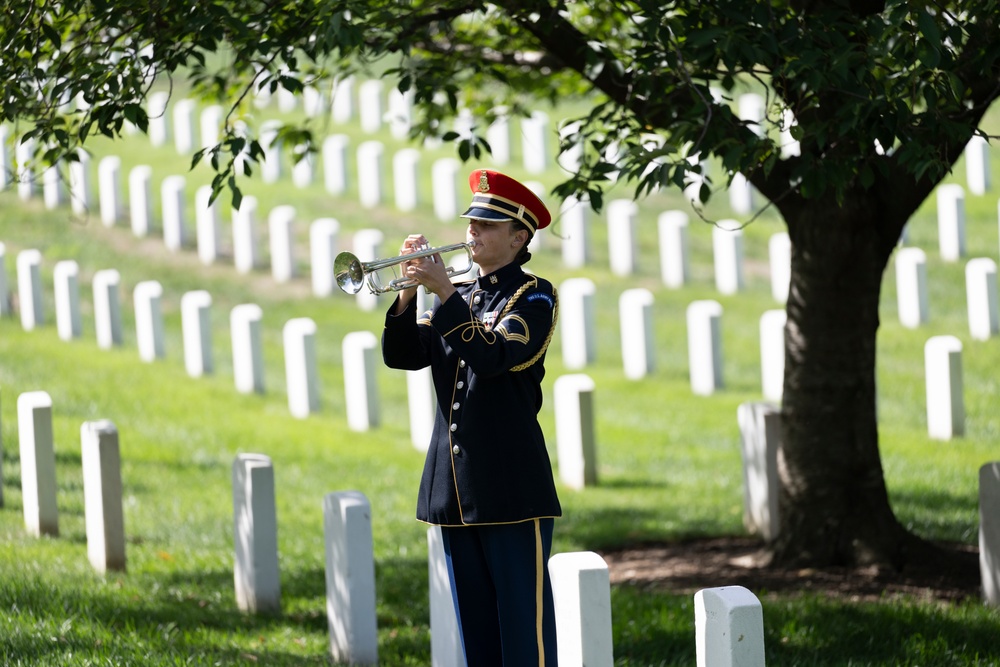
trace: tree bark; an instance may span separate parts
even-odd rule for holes
[[[879,564],[902,568],[915,539],[896,520],[889,503],[878,446],[875,375],[880,289],[889,254],[885,248],[885,221],[877,219],[879,208],[862,196],[841,206],[827,200],[802,201],[794,210],[783,210],[792,242],[792,276],[787,306],[786,353],[782,416],[782,446],[778,457],[782,491],[779,501],[780,534],[771,551],[773,564],[823,566]]]

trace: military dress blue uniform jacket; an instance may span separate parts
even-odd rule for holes
[[[388,367],[413,371],[430,365],[437,399],[435,423],[419,489],[416,518],[426,523],[445,526],[508,523],[562,515],[542,432],[536,417],[542,404],[543,357],[557,313],[556,295],[551,283],[523,272],[518,264],[510,264],[491,274],[456,285],[457,292],[443,303],[436,297],[430,310],[416,318],[416,299],[412,299],[404,312],[394,316],[395,302],[387,314],[382,338],[383,358]]]

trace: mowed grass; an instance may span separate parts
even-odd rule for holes
[[[372,226],[386,233],[382,255],[392,255],[407,232],[423,231],[436,246],[463,240],[463,223],[436,221],[430,205],[430,163],[448,150],[426,149],[421,208],[405,214],[394,209],[389,184],[383,206],[369,210],[358,205],[356,178],[347,194],[334,198],[323,190],[321,168],[312,187],[296,188],[287,176],[275,185],[247,178],[243,191],[256,197],[266,261],[266,213],[279,203],[296,206],[299,276],[289,284],[276,284],[265,267],[246,277],[235,272],[230,258],[203,267],[194,248],[194,189],[211,178],[203,166],[188,172],[189,158],[137,136],[116,142],[95,141],[94,160],[113,153],[123,160],[123,179],[135,164],[152,164],[155,219],[159,220],[159,181],[173,173],[189,175],[189,246],[177,254],[164,249],[159,227],[149,239],[135,239],[125,223],[107,230],[96,215],[73,216],[67,206],[48,212],[39,198],[23,204],[12,191],[0,194],[0,242],[6,243],[7,279],[15,289],[15,254],[26,247],[41,250],[46,323],[25,333],[17,319],[0,320],[0,421],[2,425],[4,506],[0,514],[0,663],[31,665],[329,664],[324,582],[322,500],[326,493],[358,489],[372,501],[380,659],[384,665],[430,665],[425,528],[414,520],[414,503],[423,457],[410,441],[405,374],[379,366],[376,376],[381,404],[381,425],[361,434],[347,427],[341,342],[352,331],[380,332],[387,297],[375,311],[361,311],[346,294],[315,298],[309,289],[308,222],[334,216],[341,224],[341,247],[349,249],[352,233]],[[591,261],[585,270],[567,270],[560,261],[558,219],[528,267],[555,282],[585,275],[596,283],[597,356],[585,372],[594,379],[599,485],[579,492],[559,485],[565,516],[557,522],[554,551],[605,550],[645,542],[742,533],[743,484],[735,410],[743,402],[761,400],[758,322],[763,311],[780,307],[769,294],[767,240],[783,226],[767,211],[745,229],[746,289],[736,296],[718,295],[712,277],[711,226],[690,213],[691,284],[680,290],[664,289],[658,275],[656,216],[668,208],[690,211],[675,192],[641,201],[638,223],[638,273],[624,278],[610,272],[604,218],[591,217]],[[917,330],[903,329],[896,318],[894,268],[891,262],[884,282],[878,368],[880,431],[885,476],[894,510],[906,525],[924,537],[976,544],[978,531],[978,467],[1000,456],[996,369],[1000,367],[1000,341],[971,341],[965,316],[964,263],[944,263],[938,253],[933,198],[910,223],[910,242],[928,252],[931,322]],[[982,665],[1000,662],[998,613],[974,601],[942,606],[908,598],[854,604],[817,594],[781,595],[761,589],[769,665]],[[257,618],[238,612],[233,593],[232,461],[240,451],[267,454],[275,464],[282,595],[282,614]],[[112,419],[120,433],[128,571],[99,577],[87,561],[79,432],[83,421]],[[689,594],[623,585],[611,590],[616,665],[690,665],[695,661],[693,600]],[[45,390],[52,396],[61,534],[39,539],[26,535],[22,514],[16,404],[19,393]],[[967,434],[950,442],[931,441],[926,432],[922,345],[937,334],[953,334],[962,340]],[[686,306],[699,298],[722,303],[726,388],[712,397],[692,396],[687,375]],[[304,421],[290,417],[284,385],[282,325],[296,316],[315,319],[322,407]],[[643,381],[627,381],[622,372],[618,304],[621,292],[636,286],[653,291],[656,370]],[[228,316],[234,305],[253,302],[263,309],[266,394],[246,396],[234,390]],[[214,373],[194,380],[184,371],[179,298],[195,288],[212,293]],[[148,365],[138,358],[131,298],[136,282],[155,279],[163,284],[167,358]],[[109,267],[120,271],[124,345],[111,351],[96,348],[90,286],[93,273]],[[54,325],[53,266],[66,258],[79,262],[84,334],[70,343],[59,340]],[[967,193],[967,255],[998,257],[996,190],[981,197]],[[566,372],[560,330],[549,348],[541,420],[557,470],[552,382]],[[515,123],[511,174],[550,187],[560,180],[557,166],[540,175],[522,171]],[[386,157],[406,142],[363,134],[354,123],[326,131],[344,131],[355,145],[373,137],[386,142]],[[705,214],[711,219],[733,217],[724,192]],[[503,429],[505,406],[496,406],[496,426]],[[949,181],[964,183],[963,162]],[[618,185],[608,197],[632,195]],[[227,208],[222,238],[230,239]]]

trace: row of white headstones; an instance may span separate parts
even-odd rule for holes
[[[961,354],[961,342],[955,336],[937,336],[928,341],[925,351],[928,377],[928,426],[931,436],[946,439],[964,432],[961,374],[954,371]],[[707,396],[724,387],[721,325],[722,305],[713,299],[691,302],[687,310],[691,391]],[[570,278],[561,285],[563,360],[567,368],[579,371],[595,361],[597,346],[593,304],[597,288],[588,277]],[[625,290],[620,297],[621,345],[624,373],[631,379],[642,379],[655,370],[652,291],[642,288]],[[986,257],[969,260],[966,273],[969,328],[973,339],[986,340],[999,331],[995,261]],[[920,248],[902,247],[896,258],[898,309],[902,325],[915,328],[928,321],[926,255]],[[681,211],[666,211],[658,219],[661,263],[666,285],[676,288],[686,284],[688,273],[688,217]],[[780,400],[782,392],[785,312],[778,309],[764,312],[760,320],[762,390],[765,400]],[[309,225],[313,292],[322,297],[336,292],[333,262],[338,247],[339,223],[333,218],[322,218]],[[723,295],[738,292],[743,286],[742,231],[718,226],[712,230],[717,287]],[[960,186],[941,186],[938,197],[942,257],[949,262],[964,256],[964,199]],[[272,272],[276,280],[285,282],[295,277],[294,238],[295,208],[277,205],[269,214]],[[61,335],[67,338],[79,335],[75,288],[77,268],[70,260],[56,264],[57,314]],[[22,323],[28,329],[41,314],[41,294],[32,267],[42,260],[36,251],[26,251],[18,257]],[[237,271],[247,272],[255,268],[258,244],[253,202],[232,224]],[[769,243],[772,296],[781,304],[788,296],[790,242],[786,233],[773,234]],[[609,212],[609,238],[627,238],[638,224],[634,202],[616,201]],[[358,257],[365,261],[379,257],[383,236],[379,230],[367,229],[356,232],[352,240]],[[212,241],[198,244],[204,262],[213,263],[218,253],[203,253],[202,247],[218,248],[218,218],[212,215],[209,226]],[[155,286],[143,282],[136,294],[137,311],[146,310],[157,294]],[[140,340],[140,350],[158,350],[156,327],[144,327]],[[379,305],[376,296],[364,290],[356,297],[360,308],[370,311]],[[5,272],[0,270],[0,314],[10,307]],[[569,238],[587,238],[588,219],[580,217]],[[179,224],[164,237],[174,239],[171,249],[179,251],[184,225]],[[632,263],[615,272],[629,276],[636,270]],[[115,273],[98,272],[94,279],[114,280]],[[117,331],[121,326],[113,322],[102,330]],[[104,285],[102,281],[98,301],[103,302]],[[154,315],[140,319],[155,322],[159,319]],[[942,368],[952,369],[942,376]],[[240,248],[254,249],[246,254]]]
[[[375,565],[371,501],[359,490],[326,493],[323,500],[326,596],[330,654],[335,661],[361,665],[378,664]],[[277,536],[276,489],[273,463],[267,455],[247,453],[236,456],[232,468],[235,603],[246,613],[281,613],[281,591]],[[589,665],[607,667],[614,665],[609,570],[602,556],[590,551],[554,554],[548,562],[555,604],[559,663],[562,667]],[[87,557],[97,572],[126,571],[126,544],[118,427],[108,419],[82,423],[81,440]],[[694,595],[698,664],[722,667],[738,664],[756,667],[764,665],[763,619],[760,601],[746,588],[735,586],[702,589]],[[59,523],[51,396],[42,390],[20,393],[17,402],[23,512],[27,531],[33,536],[59,536]],[[432,664],[441,667],[458,667],[465,664],[439,526],[427,529]]]

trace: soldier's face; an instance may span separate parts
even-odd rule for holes
[[[487,272],[503,266],[512,261],[520,246],[517,243],[519,239],[517,235],[512,232],[510,221],[496,221],[484,219],[471,219],[468,226],[467,234],[468,240],[475,240],[476,244],[473,250],[473,260]]]

